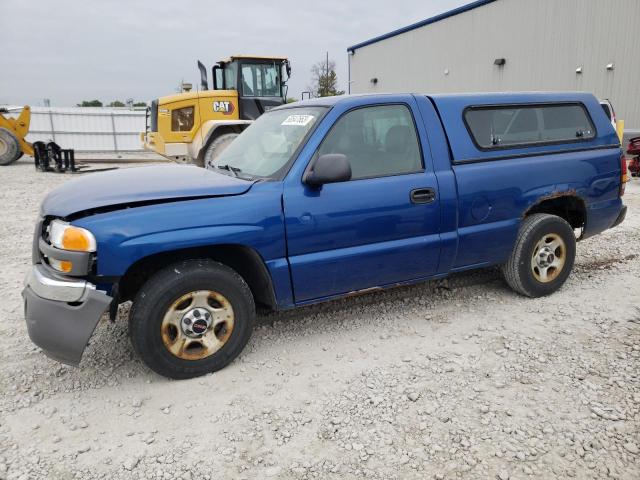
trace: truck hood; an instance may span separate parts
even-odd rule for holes
[[[88,173],[82,177],[65,183],[48,194],[41,205],[41,215],[46,216],[66,217],[95,209],[125,207],[152,202],[157,203],[200,198],[236,195],[242,194],[249,190],[254,182],[232,177],[194,166],[166,165],[154,165],[145,167],[127,168],[99,173]]]

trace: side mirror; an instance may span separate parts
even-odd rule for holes
[[[315,187],[319,187],[324,184],[350,181],[352,174],[350,164],[346,156],[342,154],[326,154],[318,157],[311,170],[306,173],[303,181],[310,186]]]

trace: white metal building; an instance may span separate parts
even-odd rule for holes
[[[349,47],[349,93],[392,92],[416,92],[423,93],[486,91],[587,91],[612,102],[618,119],[624,119],[626,130],[640,130],[640,0],[479,0],[448,12]]]

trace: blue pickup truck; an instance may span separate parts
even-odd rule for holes
[[[455,272],[500,264],[507,284],[518,293],[532,298],[551,294],[563,285],[573,266],[577,241],[621,224],[627,211],[622,201],[627,174],[617,135],[594,95],[582,93],[508,93],[496,94],[348,96],[310,100],[273,109],[262,116],[217,157],[209,170],[188,166],[153,166],[106,172],[71,181],[51,192],[43,201],[33,241],[33,265],[25,281],[24,297],[26,322],[31,339],[53,358],[76,366],[99,319],[107,309],[114,320],[119,303],[133,300],[128,327],[134,348],[151,369],[171,378],[190,378],[223,368],[240,353],[250,337],[257,307],[282,310],[382,288],[441,278]]]

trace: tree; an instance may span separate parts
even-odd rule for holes
[[[335,61],[331,60],[327,59],[318,62],[311,68],[312,82],[309,90],[317,97],[325,97],[345,94],[345,92],[337,89],[337,76],[335,70]]]
[[[132,105],[135,107],[146,107],[147,105],[147,103],[145,102],[137,102]]]
[[[122,102],[118,100],[114,100],[116,101],[113,101],[107,106],[112,107],[125,107],[125,104]]]
[[[77,104],[77,106],[82,107],[101,107],[103,106],[102,102],[98,100],[94,100],[88,101],[84,100],[79,104]]]

